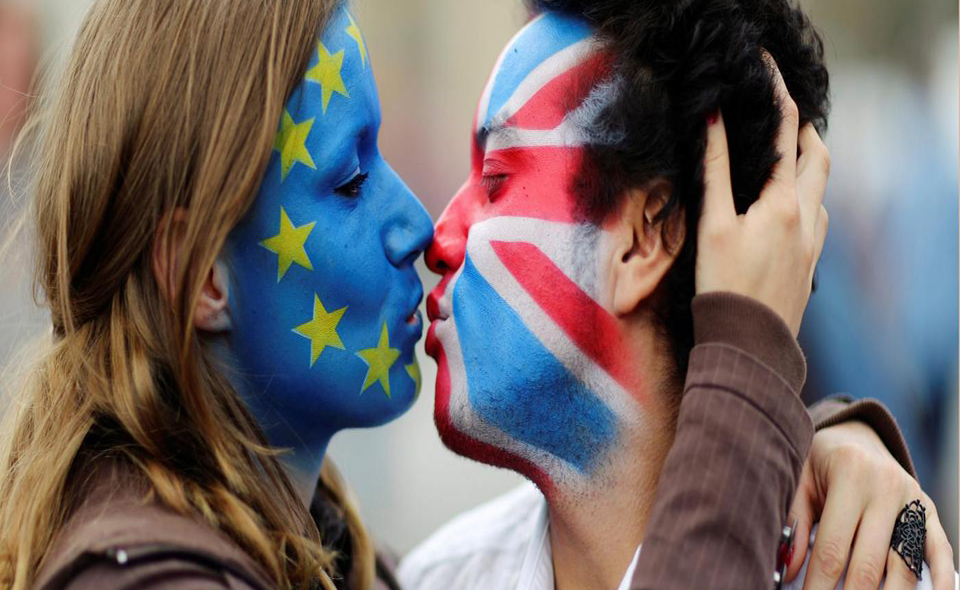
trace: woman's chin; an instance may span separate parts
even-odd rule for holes
[[[377,411],[368,413],[362,417],[358,417],[358,423],[352,427],[359,428],[371,428],[385,425],[399,418],[412,408],[418,396],[416,386],[412,384],[392,388],[390,398],[378,404]]]

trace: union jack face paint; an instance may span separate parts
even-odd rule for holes
[[[427,338],[427,350],[439,363],[435,420],[444,442],[457,453],[523,473],[549,494],[554,486],[587,482],[598,471],[609,451],[615,448],[624,423],[642,419],[642,405],[627,342],[605,296],[604,258],[610,250],[604,228],[578,219],[575,186],[587,141],[584,128],[604,102],[603,76],[609,61],[587,23],[547,12],[524,27],[503,51],[480,101],[475,118],[471,174],[436,224],[435,239],[426,256],[429,266],[444,277],[428,299],[428,314],[432,322]]]

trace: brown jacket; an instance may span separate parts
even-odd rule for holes
[[[912,465],[905,444],[890,414],[878,402],[835,400],[815,405],[808,414],[798,398],[805,376],[805,362],[793,336],[774,312],[751,300],[729,294],[710,294],[694,299],[695,347],[691,355],[676,437],[662,473],[641,556],[631,586],[633,590],[708,588],[770,589],[777,542],[816,426],[823,427],[847,420],[862,420],[874,427],[900,462],[912,473]],[[34,589],[107,590],[130,588],[204,590],[263,590],[273,587],[260,567],[234,542],[214,528],[142,500],[147,488],[131,469],[112,463],[99,467],[79,509],[68,520],[38,573]],[[376,590],[389,590],[392,576],[383,571]]]

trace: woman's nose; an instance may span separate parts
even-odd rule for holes
[[[433,225],[429,215],[423,205],[403,182],[392,170],[388,171],[394,176],[399,188],[400,196],[398,200],[398,207],[392,223],[386,224],[383,239],[384,245],[388,260],[395,266],[399,267],[408,262],[412,263],[430,244],[433,236]]]
[[[458,270],[464,259],[470,219],[469,194],[468,188],[465,184],[447,206],[436,225],[434,239],[426,253],[425,258],[428,268],[434,272],[441,275]]]

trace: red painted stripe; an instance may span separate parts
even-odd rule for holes
[[[576,220],[575,174],[581,170],[584,149],[573,147],[542,146],[508,148],[488,154],[488,158],[502,163],[502,167],[510,176],[494,202],[486,206],[484,218],[503,216],[526,217],[572,223]],[[481,193],[481,202],[487,203],[486,194]]]
[[[521,286],[581,350],[629,392],[633,393],[643,402],[639,380],[634,367],[633,350],[620,328],[617,319],[593,300],[548,257],[538,247],[526,242],[491,241],[491,245],[497,255]]]
[[[579,107],[595,83],[606,70],[608,59],[605,55],[597,54],[561,73],[546,84],[539,90],[506,122],[506,126],[537,130],[547,130],[556,128],[563,120],[567,113]]]

